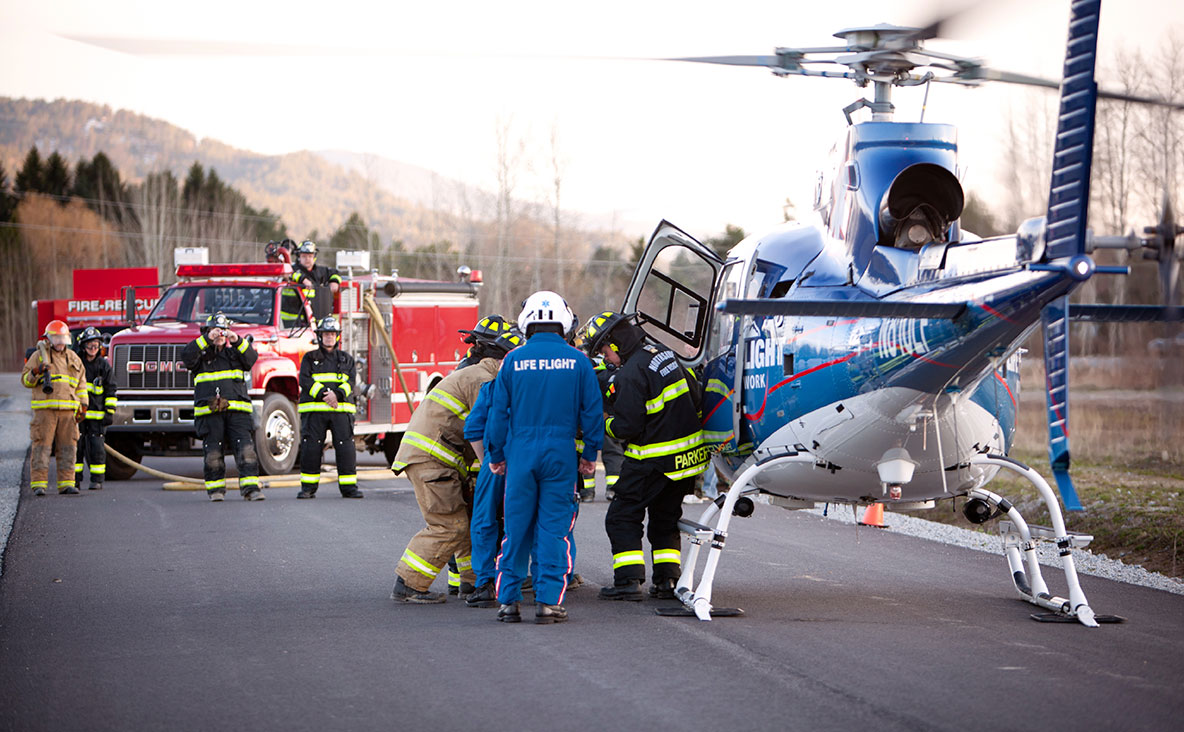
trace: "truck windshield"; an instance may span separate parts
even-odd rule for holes
[[[275,289],[268,287],[260,287],[221,285],[205,285],[201,286],[175,286],[164,294],[146,319],[147,324],[174,321],[204,324],[208,316],[221,311],[234,322],[263,325],[273,323],[273,312],[275,301]]]

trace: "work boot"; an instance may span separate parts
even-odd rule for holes
[[[531,576],[527,576],[524,580],[521,586],[521,592],[525,593],[528,592],[533,594],[533,579]]]
[[[545,624],[565,622],[568,618],[566,609],[560,605],[550,605],[542,603],[536,603],[536,609],[535,624]]]
[[[579,588],[584,584],[584,580],[580,574],[572,572],[567,578],[566,590],[570,591]]]
[[[445,596],[441,593],[437,593],[426,590],[422,591],[415,590],[407,586],[402,577],[399,577],[396,582],[391,594],[390,599],[400,602],[405,602],[415,604],[440,604],[446,601]]]
[[[651,585],[648,591],[649,597],[657,599],[674,599],[676,583],[674,579],[669,578],[662,580],[655,580]]]
[[[315,490],[309,490],[303,489],[297,493],[297,499],[313,499],[317,496]]]
[[[92,482],[88,487],[88,490],[94,491],[103,490],[103,483],[96,483]]]
[[[612,586],[606,587],[602,587],[599,593],[599,598],[605,600],[628,601],[639,601],[643,599],[643,594],[640,588],[642,581],[635,579],[628,579],[626,580],[619,580]]]
[[[342,491],[342,497],[345,498],[356,499],[360,499],[364,498],[364,494],[360,489],[354,488],[353,490],[346,492]]]
[[[64,489],[59,491],[59,494],[66,495],[77,495],[80,493],[75,486],[69,486]]]
[[[607,501],[611,502],[615,497],[615,490],[607,489],[605,496]]]
[[[465,600],[474,592],[476,588],[472,583],[461,580],[458,590],[460,599]]]
[[[504,604],[500,606],[497,616],[498,622],[513,623],[517,623],[521,622],[521,616],[518,601],[510,604]]]
[[[481,587],[476,589],[466,598],[465,602],[468,607],[479,608],[491,608],[498,605],[496,597],[496,589],[494,583],[492,581],[484,583]]]
[[[38,487],[33,490],[33,495],[38,496],[45,496],[46,493],[43,487]]]
[[[580,503],[581,502],[589,502],[595,499],[595,489],[591,488],[581,488],[578,493]]]
[[[214,490],[208,492],[210,502],[220,502],[224,501],[225,495],[223,491]]]
[[[266,499],[261,489],[256,488],[243,495],[243,499],[247,501],[261,501]]]

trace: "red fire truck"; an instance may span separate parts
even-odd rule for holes
[[[252,371],[250,389],[256,421],[256,445],[261,471],[266,474],[290,473],[297,458],[300,432],[297,409],[299,362],[304,353],[315,348],[311,302],[331,303],[342,324],[342,347],[356,358],[358,407],[355,433],[362,449],[384,453],[391,462],[413,410],[439,380],[452,371],[467,348],[456,330],[471,328],[478,318],[480,274],[464,268],[459,282],[422,281],[372,274],[345,277],[336,299],[325,289],[312,299],[290,279],[290,264],[181,264],[177,269],[178,282],[165,290],[146,318],[111,338],[110,355],[118,383],[118,408],[107,435],[108,445],[136,461],[144,455],[201,454],[193,422],[192,379],[180,358],[184,346],[197,337],[208,315],[220,311],[230,317],[239,336],[251,336],[259,358]],[[117,461],[110,461],[107,475],[114,480],[127,479],[135,470]],[[373,298],[383,322],[377,324],[362,304],[367,293]],[[132,321],[133,289],[125,294],[125,317]],[[392,355],[381,330],[390,335],[395,351]]]
[[[71,299],[39,300],[34,303],[38,318],[38,334],[43,333],[49,322],[55,319],[65,321],[74,335],[90,325],[108,335],[126,327],[123,310],[124,304],[121,298],[125,287],[135,287],[137,294],[135,307],[138,318],[143,319],[156,303],[159,288],[155,286],[158,281],[157,269],[153,267],[137,268],[73,269],[73,289]]]

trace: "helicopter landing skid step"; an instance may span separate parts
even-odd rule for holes
[[[667,607],[655,608],[655,614],[665,617],[697,617],[694,611],[682,606],[676,607]],[[710,611],[710,617],[736,617],[745,615],[744,610],[740,608],[712,607]]]
[[[1043,613],[1033,613],[1029,616],[1035,621],[1045,623],[1080,623],[1078,618],[1058,612],[1045,612]],[[1114,624],[1126,622],[1126,618],[1122,616],[1112,615],[1095,615],[1093,618],[1096,623],[1103,624]]]

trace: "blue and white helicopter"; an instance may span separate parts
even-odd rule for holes
[[[1099,247],[1152,250],[1160,262],[1165,294],[1174,294],[1180,265],[1174,243],[1179,233],[1168,205],[1150,237],[1092,237],[1086,229],[1095,100],[1100,96],[1164,105],[1164,101],[1098,92],[1094,72],[1100,0],[1073,1],[1063,83],[997,71],[970,59],[928,51],[921,44],[936,32],[884,25],[839,31],[842,47],[777,49],[774,55],[690,58],[678,60],[767,67],[779,75],[839,77],[875,91],[846,109],[849,124],[834,170],[819,177],[812,219],[748,237],[722,257],[665,220],[657,227],[634,275],[623,306],[648,333],[707,374],[703,431],[720,448],[713,462],[733,485],[697,519],[682,522],[693,543],[676,590],[687,612],[709,621],[714,577],[733,514],[750,514],[756,492],[787,508],[810,508],[817,503],[885,506],[896,510],[932,507],[937,500],[963,496],[967,518],[980,523],[1001,515],[1006,560],[1019,597],[1045,610],[1032,617],[1094,625],[1113,616],[1095,616],[1080,586],[1070,549],[1091,539],[1067,531],[1057,495],[1037,471],[1008,457],[1016,426],[1021,345],[1038,326],[1044,329],[1050,457],[1059,492],[1069,510],[1081,509],[1069,475],[1067,362],[1069,320],[1179,320],[1173,299],[1164,307],[1068,305],[1068,294],[1096,273],[1126,273],[1126,268],[1096,266],[1089,253]],[[1026,221],[1014,235],[982,239],[958,227],[965,196],[958,178],[956,134],[952,125],[893,121],[892,88],[935,82],[977,85],[986,80],[1060,88],[1060,109],[1047,215]],[[1035,485],[1050,513],[1052,528],[1029,526],[1010,501],[986,488],[1000,470],[1012,470]],[[1038,565],[1036,544],[1054,540],[1063,559],[1068,598],[1052,595]],[[872,120],[852,124],[850,114],[867,107]],[[710,546],[697,582],[698,558],[704,543]]]

